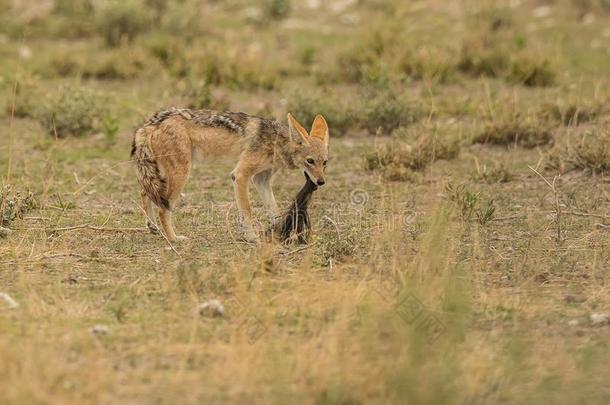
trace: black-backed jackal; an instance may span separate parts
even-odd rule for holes
[[[278,208],[271,186],[274,174],[281,168],[302,170],[319,186],[325,184],[325,170],[328,158],[329,129],[325,120],[321,115],[316,115],[310,133],[288,113],[288,126],[278,121],[240,113],[182,109],[172,109],[158,112],[149,119],[146,124],[135,132],[131,154],[136,166],[137,178],[142,190],[142,200],[146,215],[146,224],[152,232],[157,231],[155,206],[159,207],[159,217],[164,234],[171,241],[186,239],[175,234],[171,219],[171,209],[179,196],[189,176],[193,156],[200,153],[206,162],[221,156],[238,156],[237,164],[230,175],[242,224],[242,237],[248,241],[256,241],[258,238],[249,200],[249,185],[252,180],[271,219],[277,218]]]

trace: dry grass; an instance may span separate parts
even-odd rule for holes
[[[571,1],[449,4],[441,1],[300,2],[188,1],[143,0],[154,24],[144,27],[127,14],[125,27],[107,44],[108,29],[100,23],[99,2],[64,1],[0,1],[0,151],[2,202],[9,187],[27,200],[31,190],[37,204],[2,203],[8,219],[0,249],[0,403],[304,403],[319,404],[608,403],[609,345],[610,286],[609,282],[608,111],[599,100],[609,100],[610,67],[603,40],[608,18],[599,2]],[[163,238],[145,232],[133,168],[127,159],[133,130],[152,112],[170,105],[229,107],[284,119],[289,108],[306,122],[321,111],[332,126],[327,184],[314,193],[310,213],[313,228],[308,246],[247,245],[235,240],[236,212],[229,175],[235,161],[197,162],[175,212],[176,229],[191,238],[171,248]],[[509,80],[515,59],[534,56],[532,67],[551,60],[555,86],[524,86],[526,80]],[[80,98],[52,104],[69,84],[85,94],[104,94],[96,127],[80,130],[94,118]],[[55,137],[36,119],[44,108],[68,118],[70,131],[87,136]],[[282,208],[303,184],[301,173],[285,172],[274,183]],[[458,63],[470,50],[473,59],[507,49],[509,58],[486,73],[483,62],[459,70]],[[198,305],[216,299],[223,307],[223,316],[207,316]],[[253,191],[254,211],[266,227],[262,205]],[[522,148],[489,147],[490,142]],[[479,136],[482,143],[461,142]],[[9,200],[23,201],[11,190]]]
[[[567,141],[559,145],[550,152],[549,157],[549,166],[558,169],[563,173],[573,170],[582,170],[591,173],[604,175],[610,171],[610,131],[601,129],[595,129],[568,137]]]
[[[519,146],[527,148],[533,148],[539,146],[547,145],[553,142],[553,136],[548,126],[542,122],[533,122],[519,116],[515,116],[509,120],[494,121],[487,123],[482,131],[473,138],[473,142],[477,143],[497,145]]]

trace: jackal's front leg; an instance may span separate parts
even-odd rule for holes
[[[263,203],[271,221],[274,225],[279,216],[279,211],[277,203],[274,196],[271,184],[272,177],[273,173],[271,169],[255,174],[253,178],[253,182],[259,193],[261,197]]]
[[[249,166],[241,164],[241,161],[232,173],[232,178],[237,206],[240,213],[241,226],[242,237],[249,242],[255,242],[258,240],[258,236],[255,230],[255,225],[249,199],[249,183],[254,171]]]

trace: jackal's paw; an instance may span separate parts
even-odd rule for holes
[[[242,241],[250,243],[257,243],[259,240],[258,234],[251,228],[244,228],[246,227],[242,228],[240,233],[239,238]]]

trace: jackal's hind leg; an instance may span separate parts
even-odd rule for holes
[[[156,212],[155,207],[152,201],[146,194],[143,190],[141,193],[143,208],[145,212],[146,218],[145,224],[152,234],[158,234],[159,230],[158,226],[156,222]]]
[[[252,176],[253,169],[247,165],[244,165],[240,162],[231,175],[233,183],[237,206],[240,214],[241,228],[241,237],[248,242],[258,242],[258,236],[255,230],[255,225],[249,199],[249,182]]]
[[[171,211],[161,208],[159,211],[160,220],[163,231],[166,237],[170,242],[181,241],[187,240],[188,238],[184,236],[178,235],[174,232],[171,215],[172,216]]]

